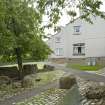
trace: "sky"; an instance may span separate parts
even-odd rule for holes
[[[62,18],[60,20],[59,25],[61,25],[65,26],[66,23],[67,25],[68,21],[69,23],[70,17],[65,14],[66,15],[62,16]],[[101,11],[104,11],[105,13],[105,0],[102,0],[103,4],[101,7]]]
[[[58,24],[60,26],[65,26],[68,22],[69,24],[70,18],[66,13],[64,10],[64,14],[61,18]],[[102,4],[100,10],[105,12],[105,0],[102,0],[103,4],[103,6]],[[54,33],[52,29],[50,30],[45,30],[46,35],[47,34],[54,34]],[[47,21],[47,17],[44,17],[44,21],[46,22]],[[51,33],[49,33],[49,32],[50,32]]]
[[[105,0],[102,0],[103,4],[101,7],[101,10],[104,11],[105,11]]]

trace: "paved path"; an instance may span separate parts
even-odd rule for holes
[[[35,89],[30,90],[22,93],[18,95],[12,97],[4,101],[0,102],[0,105],[16,105],[14,103],[20,102],[25,100],[26,99],[30,98],[38,94],[40,94],[40,93],[45,91],[51,88],[58,88],[58,82],[56,81],[53,82],[48,84],[42,87]]]
[[[62,70],[66,72],[66,74],[75,74],[73,75],[78,76],[86,80],[97,82],[104,82],[105,84],[105,76],[100,75],[93,73],[88,72],[79,70],[75,70],[71,68],[66,68],[65,65],[51,64],[49,62],[49,65],[52,65],[56,67],[56,69],[58,69]]]
[[[97,71],[96,70],[96,74],[97,74],[105,76],[105,67],[101,69]]]

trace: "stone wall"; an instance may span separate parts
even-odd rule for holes
[[[17,67],[15,66],[11,66],[13,67],[0,67],[0,76],[7,76],[11,78],[18,79],[19,77],[19,72]]]
[[[18,66],[11,66],[9,67],[0,67],[0,76],[7,76],[14,79],[19,79],[19,71],[17,67]],[[28,65],[23,65],[23,74],[24,76],[35,73],[38,71],[37,65],[33,64],[35,65],[30,65],[26,64]]]
[[[52,62],[60,64],[65,63],[70,63],[71,65],[74,64],[87,65],[88,65],[89,59],[90,58],[67,58],[69,59],[65,58],[54,58],[49,60],[52,61]],[[105,57],[96,57],[95,60],[96,60],[96,64],[105,66]]]
[[[24,76],[37,73],[38,71],[38,69],[37,64],[25,64],[27,65],[23,65],[23,74]]]
[[[70,58],[72,59],[68,59],[68,63],[72,64],[70,65],[75,64],[86,65],[86,59],[84,58]]]
[[[69,60],[66,58],[51,58],[53,59],[49,59],[49,61],[60,64],[65,63]]]
[[[53,58],[49,60],[49,61],[60,64],[64,63],[77,64],[82,64],[83,65],[84,64],[85,66],[86,62],[85,60],[87,59],[83,58]]]
[[[99,57],[101,58],[97,58],[97,64],[105,66],[105,57]]]

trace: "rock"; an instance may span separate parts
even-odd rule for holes
[[[26,64],[28,65],[24,65],[23,68],[23,74],[24,76],[32,74],[35,74],[38,70],[37,64]]]
[[[85,94],[88,99],[100,99],[105,97],[105,85],[95,84],[93,84],[86,89],[86,93]]]
[[[75,76],[73,75],[69,75],[67,76],[61,77],[59,83],[61,89],[70,89],[73,85],[77,83],[76,80]]]
[[[12,88],[15,88],[13,89],[17,88],[21,88],[21,83],[19,82],[15,82],[13,83],[12,84]]]
[[[8,76],[10,78],[14,79],[18,79],[19,77],[19,71],[17,67],[18,66],[11,66],[9,67],[0,67],[0,76]]]
[[[87,103],[87,99],[83,99],[85,100],[82,100],[82,104],[85,105]]]
[[[103,97],[98,99],[96,99],[92,97],[92,100],[91,97],[92,96],[89,94],[87,93],[90,92],[90,90],[91,90],[91,94],[94,89],[97,89],[94,87],[102,87],[103,86],[104,88],[105,84],[105,83],[101,82],[98,82],[88,81],[82,78],[78,77],[77,76],[77,81],[79,88],[80,94],[82,95],[82,99],[80,100],[82,104],[80,105],[105,105],[105,98],[104,94]],[[90,89],[89,87],[93,87],[93,90]],[[90,98],[88,98],[87,97],[88,94],[88,97],[90,97]],[[95,93],[94,96],[95,98]]]
[[[11,83],[12,82],[10,78],[7,76],[0,76],[0,85],[6,84],[7,85]]]
[[[41,82],[41,78],[36,78],[35,81],[39,82],[40,80]]]
[[[73,88],[68,89],[64,97],[61,101],[59,105],[81,105],[81,103],[80,99],[82,98],[80,94],[78,89],[78,85],[76,84],[75,84],[71,87]]]
[[[49,71],[50,71],[54,70],[54,66],[48,65],[44,65],[43,69],[44,67],[44,70]]]
[[[22,86],[25,88],[29,88],[33,86],[34,86],[34,82],[35,82],[32,77],[31,75],[27,75],[29,76],[25,76],[22,82]]]

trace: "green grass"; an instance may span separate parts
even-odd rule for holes
[[[38,73],[36,75],[32,75],[32,81],[34,81],[34,86],[32,87],[36,88],[41,86],[52,82],[56,80],[60,80],[58,79],[63,76],[65,72],[60,70],[53,70],[55,71],[51,71]],[[36,80],[35,82],[36,78],[40,78],[42,80],[38,82]]]
[[[74,65],[67,64],[67,68],[68,67],[75,69],[86,71],[96,71],[103,68],[105,66],[97,65],[93,66],[89,66],[77,64],[72,64]]]

